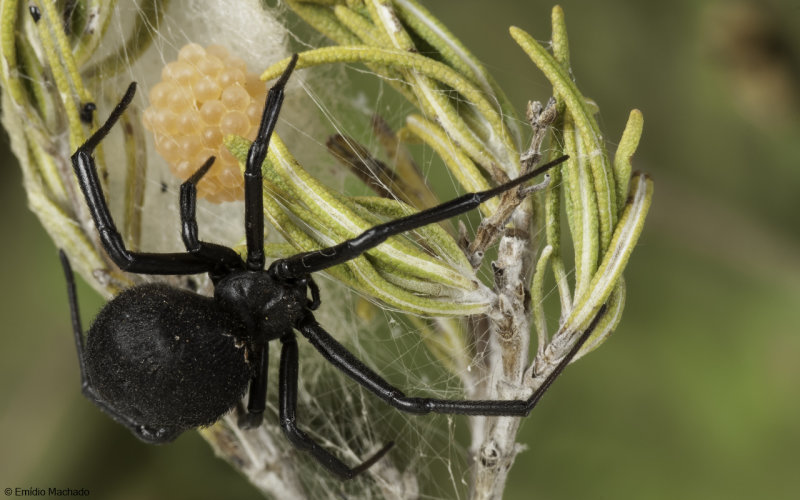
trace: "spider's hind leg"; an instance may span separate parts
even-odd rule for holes
[[[86,373],[85,362],[85,350],[84,337],[80,319],[74,275],[68,258],[63,250],[59,250],[59,255],[64,273],[67,286],[67,293],[70,310],[71,320],[78,358],[81,381],[82,392],[88,397],[87,391],[93,393]]]
[[[196,256],[186,252],[180,253],[153,253],[133,252],[126,248],[124,241],[116,227],[106,201],[93,156],[94,150],[110,131],[130,104],[135,94],[136,86],[135,82],[130,84],[124,96],[114,109],[107,120],[75,151],[71,158],[73,168],[96,229],[99,233],[101,244],[110,258],[121,270],[133,273],[169,275],[192,274],[209,272],[212,265]]]
[[[156,443],[171,441],[175,436],[164,431],[151,429],[135,421],[117,410],[101,397],[93,385],[87,373],[84,336],[79,314],[74,275],[69,261],[64,251],[59,249],[59,255],[65,277],[73,331],[75,341],[80,373],[82,395],[115,420],[129,428],[141,439],[147,442]]]

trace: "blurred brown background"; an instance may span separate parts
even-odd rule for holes
[[[640,2],[632,0],[589,2],[565,0],[565,8],[574,71],[581,89],[601,106],[600,120],[612,152],[631,107],[644,111],[645,133],[633,165],[655,177],[656,192],[648,223],[627,271],[628,299],[625,317],[616,334],[604,347],[572,368],[523,426],[521,440],[529,445],[512,470],[506,498],[723,499],[797,499],[800,456],[800,231],[800,7],[795,0],[757,1]],[[164,448],[143,445],[80,397],[77,366],[69,326],[65,293],[54,247],[26,206],[20,174],[4,137],[0,142],[2,206],[0,372],[0,487],[87,487],[95,498],[239,498],[258,495],[193,432]],[[551,89],[507,33],[508,25],[519,25],[540,40],[549,39],[550,2],[426,0],[425,4],[480,57],[521,111],[528,98],[547,99]],[[82,307],[87,318],[102,302],[86,287],[81,287]]]

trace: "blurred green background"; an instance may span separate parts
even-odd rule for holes
[[[646,228],[627,270],[628,302],[623,323],[607,345],[573,367],[524,424],[519,440],[529,445],[512,470],[505,498],[724,499],[795,499],[800,492],[800,242],[800,7],[795,0],[646,2],[627,0],[590,2],[562,1],[566,13],[574,72],[581,90],[601,105],[600,119],[612,152],[631,107],[643,110],[646,130],[633,165],[655,178],[655,197]],[[166,448],[143,445],[81,398],[63,282],[54,247],[26,206],[20,173],[3,137],[0,232],[3,236],[0,356],[0,487],[87,487],[95,498],[257,498],[257,493],[192,432]],[[547,83],[507,34],[508,25],[518,25],[540,40],[549,39],[550,2],[426,0],[425,4],[482,60],[521,111],[529,98],[544,100],[551,94]],[[101,306],[101,300],[83,285],[79,291],[86,317]]]

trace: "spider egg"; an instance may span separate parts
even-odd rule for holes
[[[223,46],[213,45],[204,48],[196,43],[189,43],[180,49],[177,61],[170,62],[162,69],[162,80],[149,91],[149,106],[143,113],[143,125],[154,134],[155,148],[166,161],[174,175],[183,181],[193,174],[211,155],[216,157],[215,164],[197,185],[198,197],[217,203],[243,199],[243,179],[237,162],[221,142],[226,134],[235,134],[254,140],[267,90],[256,74],[248,72],[244,61],[232,55]]]

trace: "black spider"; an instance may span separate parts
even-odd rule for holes
[[[358,466],[350,468],[296,427],[298,352],[295,330],[299,331],[330,363],[390,405],[407,412],[518,416],[527,415],[584,342],[598,321],[596,317],[567,355],[528,400],[450,400],[408,397],[356,358],[318,324],[312,313],[320,304],[319,291],[310,274],[355,258],[389,237],[460,214],[558,164],[565,156],[494,189],[465,195],[435,207],[373,227],[358,236],[328,248],[277,260],[266,269],[263,249],[262,166],[283,99],[285,86],[297,60],[296,55],[278,81],[269,91],[256,139],[248,152],[245,175],[245,221],[247,257],[244,261],[233,249],[199,240],[196,219],[196,185],[214,162],[212,157],[180,187],[180,211],[185,252],[153,254],[128,251],[117,231],[104,198],[92,153],[133,99],[136,86],[133,82],[106,122],[72,155],[72,164],[104,249],[121,270],[139,274],[184,275],[208,273],[214,285],[213,298],[162,284],[144,284],[122,291],[99,312],[84,341],[71,267],[64,253],[60,254],[67,281],[72,320],[84,395],[146,443],[168,443],[185,430],[214,423],[239,403],[250,386],[247,410],[240,415],[240,426],[259,426],[265,408],[269,341],[280,339],[279,406],[280,424],[286,436],[297,447],[310,453],[327,469],[342,478],[351,478],[368,468],[392,447],[391,441]]]

